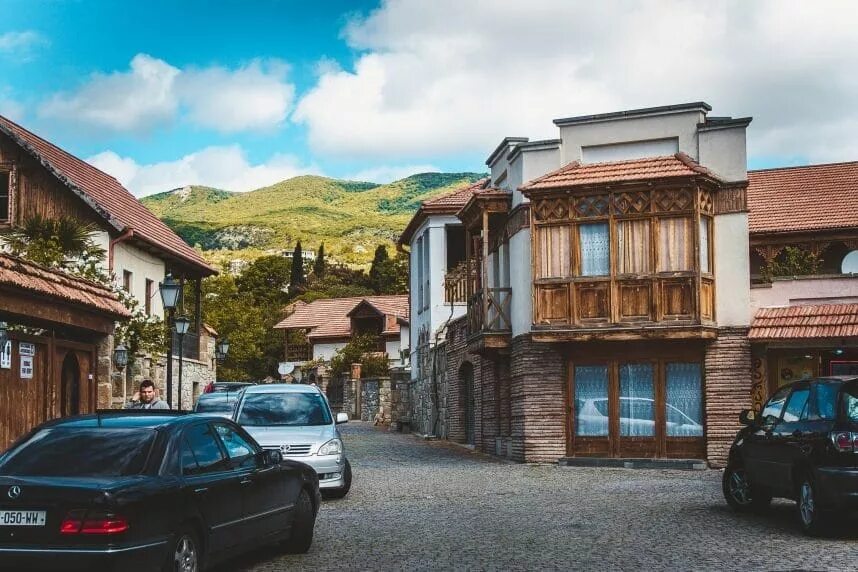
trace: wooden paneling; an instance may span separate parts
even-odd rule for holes
[[[652,300],[651,283],[648,281],[637,281],[633,282],[622,282],[618,284],[619,292],[620,320],[627,321],[652,320]]]
[[[610,316],[610,283],[606,281],[601,282],[577,283],[575,286],[576,290],[575,295],[575,304],[577,311],[577,318],[581,323],[596,321],[605,322],[609,320]]]
[[[36,344],[36,354],[33,361],[34,369],[32,379],[20,379],[20,359],[18,339],[12,339],[11,369],[0,369],[0,451],[4,450],[18,438],[39,424],[47,420],[52,409],[51,392],[49,381],[49,356],[47,340],[42,340]]]
[[[538,313],[538,323],[563,324],[568,323],[569,309],[569,290],[566,284],[558,285],[544,285],[536,287],[536,294]]]
[[[693,292],[692,283],[688,280],[663,280],[661,287],[661,308],[664,319],[692,319],[694,312]]]
[[[714,321],[715,317],[714,312],[714,284],[712,280],[706,279],[702,279],[701,283],[700,298],[701,318],[704,320]]]
[[[747,212],[747,184],[741,186],[722,188],[715,193],[714,208],[714,214],[724,214],[742,212]]]

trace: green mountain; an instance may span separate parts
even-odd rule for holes
[[[383,243],[391,247],[422,201],[450,191],[485,176],[477,173],[423,173],[383,185],[372,183],[339,180],[316,176],[300,176],[254,191],[239,193],[199,186],[181,188],[143,198],[142,203],[188,242],[199,247],[210,262],[220,264],[239,258],[250,260],[264,254],[290,250],[299,239],[304,249],[316,250],[323,241],[326,253],[337,261],[349,264],[365,264],[371,261],[376,246]]]

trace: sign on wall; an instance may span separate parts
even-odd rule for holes
[[[19,354],[22,356],[34,356],[36,349],[35,344],[26,342],[19,342]]]
[[[20,379],[33,379],[33,356],[20,355]]]
[[[11,364],[12,344],[11,340],[7,340],[5,345],[0,352],[0,368],[5,369],[11,369]]]

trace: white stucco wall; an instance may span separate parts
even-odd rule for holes
[[[751,309],[755,312],[758,308],[778,306],[858,303],[858,275],[845,275],[841,276],[805,277],[790,279],[776,278],[770,284],[751,287],[750,296]]]
[[[407,326],[400,326],[400,350],[406,350],[406,355],[405,360],[402,365],[408,365],[410,361],[409,357],[410,355],[410,328]]]
[[[313,343],[313,360],[323,360],[328,361],[333,358],[337,350],[341,350],[347,344],[344,342],[338,342],[334,343]]]
[[[100,266],[102,271],[106,272],[109,266],[109,250],[110,236],[107,231],[98,231],[91,234],[90,237],[94,243],[103,249],[105,253],[104,261]]]
[[[165,273],[165,265],[163,261],[129,243],[122,242],[114,245],[114,259],[113,270],[118,285],[123,286],[123,270],[132,272],[131,294],[138,300],[141,308],[145,308],[145,287],[146,279],[153,280],[151,303],[152,315],[163,318],[163,308],[160,295],[158,291],[158,283],[164,279]]]
[[[751,317],[750,302],[750,275],[748,221],[747,212],[714,216],[714,258],[716,305],[716,321],[719,326],[748,326]]]
[[[727,182],[742,181],[747,180],[746,128],[742,126],[730,128],[704,129],[699,132],[699,162]]]
[[[392,365],[401,365],[400,352],[400,339],[394,340],[387,340],[385,343],[385,350],[390,360]]]
[[[532,298],[531,253],[531,234],[529,229],[525,229],[512,236],[510,240],[510,256],[512,265],[510,274],[512,291],[511,309],[512,337],[529,332],[532,324]]]
[[[697,125],[705,120],[705,115],[700,111],[692,111],[674,112],[643,117],[621,118],[573,124],[560,127],[560,137],[562,141],[562,165],[582,158],[582,147],[673,138],[678,138],[678,149],[695,159],[698,159],[698,142]]]
[[[678,152],[678,140],[675,136],[667,139],[653,139],[649,140],[582,147],[582,162],[587,163],[594,163],[618,161],[648,157],[654,157],[672,155]]]

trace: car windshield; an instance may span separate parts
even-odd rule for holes
[[[322,396],[317,393],[299,393],[261,393],[245,395],[238,421],[240,425],[253,426],[311,426],[332,424],[332,420],[329,410]]]
[[[233,411],[236,399],[236,395],[225,394],[210,394],[201,396],[198,402],[195,410],[196,412],[217,413],[228,413]]]
[[[38,431],[18,447],[12,450],[0,460],[0,475],[91,477],[136,475],[142,472],[156,435],[155,430],[138,428],[87,429],[60,427],[52,427]]]

